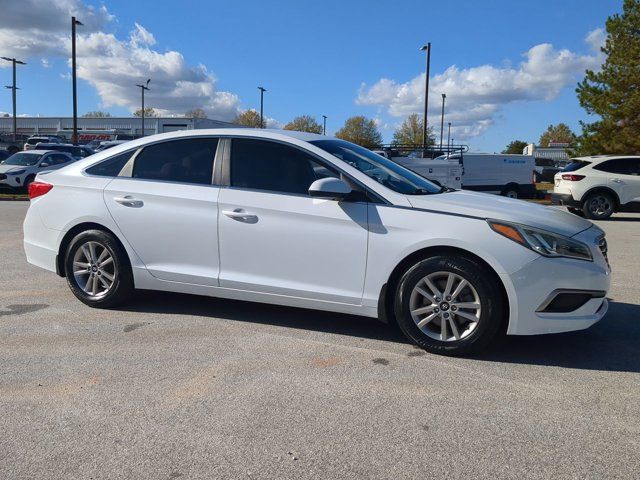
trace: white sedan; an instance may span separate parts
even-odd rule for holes
[[[30,188],[31,204],[24,223],[24,245],[28,262],[62,275],[77,298],[89,306],[107,308],[124,303],[136,289],[171,291],[285,305],[362,315],[397,323],[410,340],[432,353],[464,354],[484,348],[501,333],[525,335],[586,329],[606,314],[610,274],[603,231],[587,220],[556,209],[496,196],[441,188],[395,163],[361,147],[339,139],[297,132],[242,129],[222,129],[177,132],[152,136],[123,144],[54,172],[39,175]]]

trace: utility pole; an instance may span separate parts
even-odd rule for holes
[[[145,91],[150,90],[148,86],[151,80],[152,79],[148,79],[146,84],[137,84],[136,86],[141,88],[141,128],[141,137],[145,137]]]
[[[427,51],[426,64],[425,91],[424,113],[423,122],[423,146],[422,144],[423,152],[423,159],[426,155],[427,141],[427,135],[428,129],[427,125],[428,109],[429,79],[430,75],[430,64],[431,44],[430,42],[420,48],[421,51]]]
[[[72,17],[71,22],[72,50],[72,78],[73,112],[73,128],[72,143],[77,146],[77,132],[78,128],[77,123],[77,97],[76,74],[76,25],[84,25],[75,18],[77,17]]]
[[[265,128],[264,122],[263,119],[263,102],[264,92],[266,92],[266,89],[260,86],[258,88],[260,92],[260,129]]]
[[[326,135],[326,123],[327,117],[326,115],[322,115],[323,119],[323,135]]]
[[[444,115],[444,114],[446,94],[442,93],[442,105],[441,122],[440,143],[440,150],[442,150],[443,140],[443,135]]]
[[[17,122],[16,103],[17,92],[16,92],[18,88],[16,84],[16,65],[26,65],[26,63],[16,59],[17,58],[1,57],[4,60],[12,62],[13,74],[13,82],[11,86],[4,86],[7,88],[12,90],[13,121],[13,142],[17,142]]]
[[[450,147],[451,149],[450,142],[451,126],[451,122],[448,122],[448,133],[447,150],[449,154],[450,152]]]

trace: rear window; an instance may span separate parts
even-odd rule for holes
[[[580,160],[573,160],[572,162],[565,167],[562,171],[565,172],[571,172],[576,171],[590,164],[591,162]]]

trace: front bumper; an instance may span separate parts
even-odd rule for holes
[[[575,208],[581,208],[582,206],[580,202],[575,200],[571,194],[551,193],[551,201],[553,205],[558,205],[570,207]]]
[[[17,188],[18,187],[22,187],[23,177],[26,175],[14,175],[0,174],[0,186]]]
[[[580,330],[588,328],[602,319],[607,312],[608,306],[606,295],[610,287],[611,271],[607,262],[596,241],[599,236],[596,226],[574,237],[590,245],[594,261],[587,261],[564,258],[539,257],[512,274],[501,275],[509,296],[510,318],[507,333],[511,335],[528,335],[565,332]],[[566,312],[546,308],[556,292],[590,292],[594,294],[577,308]]]

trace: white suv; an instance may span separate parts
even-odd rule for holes
[[[640,212],[640,156],[634,156],[608,155],[576,158],[562,171],[555,175],[554,192],[551,197],[553,204],[567,206],[572,213],[594,219],[605,219],[610,217],[613,213],[621,211]]]

